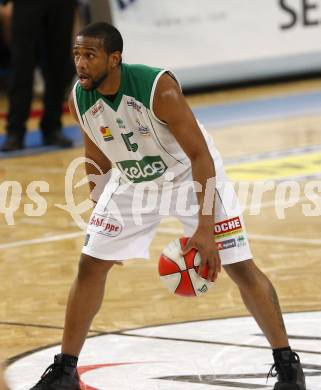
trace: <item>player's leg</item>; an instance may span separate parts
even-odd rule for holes
[[[112,261],[107,261],[101,260],[82,254],[80,259],[78,273],[71,287],[67,304],[63,337],[62,348],[62,353],[78,357],[84,343],[92,321],[99,310],[104,296],[107,274],[115,263]]]
[[[261,328],[273,348],[273,355],[278,376],[278,381],[275,386],[274,390],[305,390],[305,382],[304,377],[298,356],[290,348],[276,292],[270,281],[254,264],[241,212],[232,183],[228,183],[223,172],[219,172],[219,179],[215,194],[215,239],[219,252],[222,264],[226,271],[239,288],[245,304]],[[197,227],[198,219],[196,214],[196,218],[191,217],[187,218],[178,216],[184,224],[185,235],[191,236]],[[193,195],[189,201],[195,204],[197,196]]]
[[[225,271],[237,285],[240,291],[243,300],[248,310],[253,316],[268,340],[273,350],[273,355],[275,362],[275,367],[278,374],[278,381],[275,385],[274,390],[305,390],[305,380],[304,376],[298,355],[293,352],[290,347],[277,295],[273,285],[263,272],[258,268],[251,259],[246,261],[238,262],[224,266]]]
[[[80,259],[78,273],[71,287],[68,299],[66,311],[61,354],[55,356],[54,362],[38,382],[31,390],[51,390],[55,389],[74,390],[80,390],[79,376],[77,370],[78,357],[84,343],[93,319],[99,310],[103,300],[107,275],[110,270],[115,263],[114,261],[107,261],[94,258],[88,255],[82,254]]]
[[[278,299],[276,292],[271,282],[266,276],[255,264],[253,260],[248,260],[227,265],[224,266],[225,271],[237,285],[240,291],[243,300],[248,310],[253,316],[267,338],[272,348],[283,348],[289,346],[288,339]]]
[[[77,371],[78,356],[85,340],[89,328],[94,317],[101,305],[104,294],[106,278],[109,271],[115,262],[135,258],[149,258],[148,249],[160,219],[159,215],[151,212],[142,216],[141,224],[137,224],[133,212],[133,199],[136,194],[132,187],[118,188],[118,182],[116,178],[117,185],[115,186],[109,182],[108,186],[100,198],[93,212],[88,225],[87,233],[77,276],[72,286],[68,300],[62,348],[62,353],[55,356],[54,364],[47,369],[45,374],[38,383],[30,390],[80,390],[80,386]]]
[[[273,349],[273,354],[278,380],[273,389],[278,390],[306,390],[304,376],[298,355],[293,352],[289,346],[288,339],[277,295],[271,282],[254,264],[243,219],[233,187],[227,183],[220,186],[217,190],[216,208],[217,214],[215,233],[215,239],[219,249],[222,265],[230,277],[237,285],[246,306],[267,338]]]

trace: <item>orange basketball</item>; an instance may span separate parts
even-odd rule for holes
[[[181,253],[189,238],[184,237],[170,242],[163,251],[159,260],[159,274],[162,282],[171,292],[182,296],[193,297],[201,295],[207,292],[214,284],[206,279],[208,275],[208,269],[207,264],[202,276],[198,275],[199,267],[201,260],[199,252],[195,249],[191,249],[188,253],[183,256]]]

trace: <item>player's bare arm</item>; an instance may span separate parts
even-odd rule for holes
[[[215,168],[213,160],[209,152],[206,142],[194,116],[183,95],[176,81],[168,74],[164,74],[160,79],[156,87],[153,109],[157,117],[168,124],[171,131],[191,161],[193,177],[202,187],[202,191],[197,194],[200,208],[199,215],[199,224],[197,230],[189,242],[185,250],[187,251],[193,247],[197,248],[201,255],[202,261],[200,269],[201,274],[207,262],[209,265],[209,271],[208,280],[215,280],[221,268],[219,255],[214,240],[214,224],[215,208],[213,203],[212,214],[203,214],[203,210],[206,186],[208,179],[215,177]]]
[[[94,161],[100,168],[104,175],[112,168],[111,162],[91,140],[83,129],[83,133],[85,153],[85,157],[89,160]],[[102,174],[96,166],[86,161],[85,165],[87,176],[94,175],[97,177]],[[79,123],[79,120],[76,111],[72,94],[70,94],[68,101],[69,108],[71,113],[77,122]],[[94,183],[93,181],[89,181],[90,192],[92,193],[97,184],[102,191],[106,182],[105,175],[102,179],[103,183]]]

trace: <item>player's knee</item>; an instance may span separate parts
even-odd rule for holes
[[[108,273],[112,267],[114,263],[110,261],[106,261],[95,258],[85,254],[81,254],[81,257],[79,263],[78,274],[78,278],[84,279],[93,278],[97,280],[101,279],[105,280]]]

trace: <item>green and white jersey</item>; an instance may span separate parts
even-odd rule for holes
[[[166,124],[157,118],[153,110],[153,99],[157,83],[162,74],[169,71],[140,65],[121,64],[121,78],[120,87],[115,99],[111,101],[96,90],[88,91],[84,90],[77,81],[74,87],[73,94],[76,109],[81,125],[89,137],[121,172],[125,179],[133,183],[139,183],[145,181],[155,180],[162,183],[165,172],[173,172],[176,177],[191,168],[190,160],[180,146]],[[204,129],[201,129],[210,147],[211,140]]]

